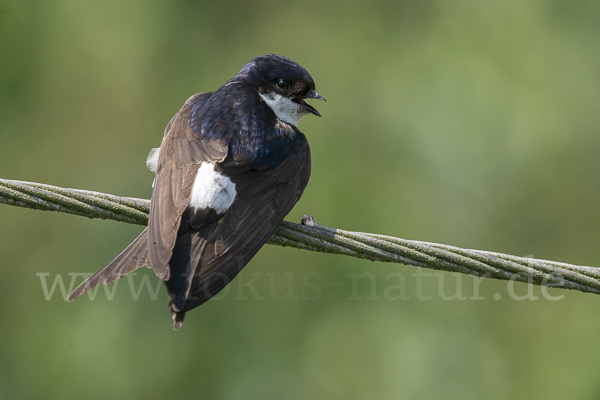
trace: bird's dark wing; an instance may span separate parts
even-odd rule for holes
[[[172,119],[165,130],[158,161],[155,181],[150,211],[148,228],[149,232],[148,253],[150,264],[157,276],[164,280],[168,280],[170,276],[169,262],[172,256],[182,215],[188,206],[194,181],[199,167],[203,162],[217,162],[225,160],[228,150],[227,146],[216,140],[204,141],[193,131],[190,123],[191,103],[204,101],[204,97],[211,94],[198,94],[188,99],[182,108]]]
[[[165,282],[175,300],[170,303],[176,329],[181,325],[185,312],[200,305],[218,293],[224,286],[230,282],[256,253],[297,202],[308,182],[310,174],[311,158],[308,143],[303,134],[296,130],[295,149],[275,166],[253,169],[250,160],[240,159],[229,159],[222,163],[216,165],[216,170],[229,178],[235,184],[237,196],[203,246],[202,255],[198,260],[199,263],[193,272],[185,277],[188,281],[186,293],[182,297],[172,290],[170,281]]]
[[[192,102],[202,102],[208,94],[198,94],[191,97],[167,125],[162,143],[158,162],[150,212],[149,225],[123,252],[74,290],[67,300],[71,301],[102,284],[108,284],[144,265],[152,268],[161,279],[169,279],[169,264],[182,214],[186,209],[197,170],[202,162],[211,162],[222,161],[229,150],[216,141],[203,141],[192,130],[190,123],[190,108]]]

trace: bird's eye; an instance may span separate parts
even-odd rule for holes
[[[276,84],[279,89],[284,90],[288,89],[290,85],[289,82],[283,79],[279,79]]]

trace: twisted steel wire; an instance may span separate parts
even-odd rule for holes
[[[397,263],[496,279],[517,281],[600,294],[600,268],[574,265],[551,261],[528,258],[493,252],[467,249],[441,244],[410,240],[370,233],[355,232],[321,226],[309,226],[283,221],[266,243],[273,245],[286,246],[326,253],[345,255],[368,260]],[[0,179],[0,203],[40,210],[65,212],[90,218],[108,219],[141,225],[147,225],[150,200],[131,198],[90,191],[64,188],[37,183]]]

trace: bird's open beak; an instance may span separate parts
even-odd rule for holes
[[[293,101],[299,104],[309,112],[317,116],[321,117],[321,114],[313,107],[304,100],[307,99],[317,99],[325,101],[327,100],[324,97],[314,90],[309,91],[305,96],[293,98],[292,101]]]

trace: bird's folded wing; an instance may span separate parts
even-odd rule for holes
[[[169,262],[173,249],[181,217],[188,204],[192,186],[198,169],[202,162],[214,162],[223,160],[229,150],[216,141],[203,141],[190,127],[190,103],[194,101],[201,102],[207,94],[198,94],[191,97],[173,118],[166,127],[158,161],[149,221],[149,226],[122,252],[114,259],[85,281],[67,299],[71,301],[102,284],[108,284],[144,265],[152,268],[161,279],[169,279]]]
[[[275,167],[270,169],[254,170],[247,164],[234,162],[218,164],[218,171],[229,177],[236,186],[237,197],[212,235],[208,240],[198,266],[193,275],[186,277],[191,280],[186,303],[182,311],[186,311],[198,306],[218,293],[246,264],[257,252],[299,199],[307,184],[310,174],[310,151],[304,135],[300,134],[301,144],[299,150],[290,154]]]
[[[211,94],[199,94],[190,98],[182,108],[172,119],[165,130],[165,134],[161,146],[151,204],[149,220],[149,235],[148,252],[150,264],[157,276],[164,280],[168,280],[170,276],[169,261],[172,255],[182,214],[188,206],[195,177],[198,169],[203,162],[220,162],[226,157],[228,150],[227,146],[216,140],[207,141],[200,138],[198,134],[193,131],[190,123],[191,103],[200,101]]]

